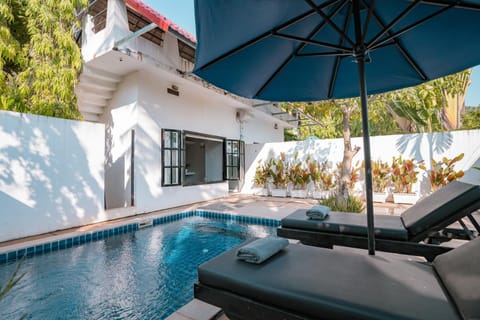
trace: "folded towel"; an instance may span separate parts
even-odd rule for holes
[[[284,248],[289,244],[288,240],[284,238],[272,237],[267,237],[265,238],[261,238],[247,244],[238,249],[237,254],[237,258],[245,261],[251,263],[259,264],[266,260]]]
[[[319,220],[323,220],[327,218],[329,214],[330,210],[331,209],[327,206],[321,205],[316,205],[306,211],[306,215],[311,219]]]

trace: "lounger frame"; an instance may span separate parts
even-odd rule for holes
[[[453,248],[444,246],[429,244],[429,237],[434,236],[440,231],[445,230],[449,230],[453,238],[455,238],[455,232],[447,227],[463,218],[468,217],[477,230],[477,234],[480,233],[479,225],[471,214],[480,208],[480,201],[478,201],[456,212],[456,213],[419,233],[404,241],[398,240],[382,239],[378,237],[375,238],[375,250],[411,255],[422,256],[431,261],[438,255],[447,252]],[[357,236],[339,233],[326,232],[280,226],[277,230],[277,235],[286,238],[300,240],[303,244],[328,248],[333,248],[334,245],[368,249],[368,240],[366,236]],[[460,230],[457,234],[461,234]],[[475,234],[472,231],[471,235]],[[424,243],[419,242],[424,241]]]
[[[312,318],[292,313],[286,310],[252,300],[246,297],[221,289],[215,288],[198,282],[194,284],[194,297],[205,302],[215,305],[220,306],[227,316],[232,320],[248,319],[251,320],[270,320],[274,319],[291,320],[299,320],[314,319]]]
[[[280,227],[277,230],[277,235],[282,237],[299,240],[302,244],[332,249],[334,245],[366,249],[368,248],[368,239],[365,237],[315,231]],[[451,250],[453,248],[444,246],[406,241],[379,239],[375,238],[375,249],[380,251],[426,257],[427,261],[432,261],[438,255]]]

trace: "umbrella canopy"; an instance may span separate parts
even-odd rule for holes
[[[217,86],[244,97],[275,101],[312,101],[360,96],[362,104],[362,113],[366,178],[366,191],[369,237],[369,253],[374,254],[373,227],[373,213],[367,99],[367,84],[369,95],[415,85],[480,64],[480,0],[461,1],[445,0],[275,0],[195,0],[197,38],[198,42],[194,73]]]

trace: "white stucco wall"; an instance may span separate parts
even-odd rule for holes
[[[104,125],[10,112],[0,110],[0,242],[8,240],[86,224],[106,219],[104,209]]]
[[[105,164],[106,168],[105,177],[105,196],[107,209],[114,208],[123,208],[131,205],[131,186],[132,180],[131,167],[132,145],[132,131],[136,128],[137,120],[138,78],[138,73],[134,72],[124,77],[122,81],[119,85],[115,94],[109,102],[108,110],[105,111],[102,117],[102,121],[106,124],[105,143]]]
[[[480,171],[471,169],[471,166],[480,166],[480,130],[466,130],[440,133],[424,134],[414,134],[379,136],[371,137],[371,159],[391,162],[393,156],[401,155],[405,158],[414,158],[420,160],[425,160],[425,165],[429,168],[432,158],[438,161],[443,157],[451,158],[463,152],[465,155],[463,160],[456,164],[455,169],[467,171],[461,181],[480,184]],[[245,184],[242,190],[243,193],[254,193],[253,178],[259,161],[278,156],[281,152],[285,152],[288,157],[293,157],[298,151],[299,159],[305,159],[308,153],[314,159],[321,161],[329,161],[332,165],[343,160],[343,139],[327,139],[325,140],[310,140],[297,142],[254,144],[246,145],[246,169]],[[429,191],[430,186],[426,175],[423,171],[423,175],[419,179],[419,192],[422,196]],[[353,162],[363,161],[363,138],[352,138],[352,145],[361,147],[360,152],[354,157]]]
[[[119,138],[123,135],[127,136],[131,129],[135,130],[134,184],[135,194],[135,213],[148,212],[221,197],[228,195],[228,183],[224,182],[193,186],[162,187],[161,149],[162,129],[177,129],[233,139],[242,139],[249,143],[283,140],[283,129],[274,129],[274,120],[266,118],[249,118],[244,124],[241,132],[241,125],[236,119],[237,108],[246,108],[244,104],[226,95],[221,95],[192,82],[159,69],[152,69],[152,71],[139,71],[125,76],[109,105],[109,115],[104,117],[107,128],[107,163],[112,165],[106,181],[107,188],[106,199],[114,199],[119,206],[127,206],[129,189],[126,157],[130,152],[129,140]],[[177,86],[180,93],[178,97],[167,93],[167,88],[173,85]],[[126,164],[114,166],[116,160]],[[123,196],[124,203],[119,202]],[[123,177],[119,183],[119,176]],[[110,134],[114,135],[109,139]]]

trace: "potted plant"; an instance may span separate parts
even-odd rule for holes
[[[436,161],[432,159],[432,166],[429,172],[429,179],[433,193],[450,182],[459,178],[463,177],[464,173],[462,170],[456,171],[454,169],[455,164],[459,161],[463,159],[465,153],[462,153],[457,156],[451,159],[444,157],[440,161]]]
[[[375,161],[372,161],[372,176],[373,198],[373,202],[380,202],[385,203],[388,196],[387,188],[390,178],[391,171],[388,163],[379,160]]]
[[[403,159],[400,155],[397,159],[394,155],[391,166],[391,179],[393,186],[393,197],[395,203],[399,203],[414,204],[418,199],[418,193],[413,193],[413,187],[418,181],[418,177],[419,171],[417,171],[418,168],[425,169],[423,165],[422,166],[423,161],[417,161],[414,159]]]
[[[327,161],[323,161],[325,162],[316,163],[316,171],[313,172],[318,176],[314,179],[318,179],[315,190],[311,196],[315,199],[325,199],[329,197],[334,186],[334,174],[333,174],[330,166]]]
[[[277,197],[286,197],[287,193],[286,187],[287,183],[288,165],[286,161],[286,157],[285,153],[281,153],[279,159],[272,161],[272,171],[273,185],[274,187],[271,192],[272,196]]]
[[[351,193],[353,193],[355,188],[356,183],[360,180],[360,174],[361,164],[358,160],[354,165],[351,166],[350,177],[350,181],[348,185],[348,188]],[[342,174],[342,169],[343,165],[342,162],[337,162],[336,166],[335,177],[334,177],[336,181],[340,181]]]
[[[291,183],[292,187],[290,191],[290,196],[297,198],[306,198],[307,192],[306,185],[310,182],[310,177],[309,170],[302,167],[302,163],[298,161],[297,163],[290,165],[289,169],[288,178],[289,183]]]
[[[309,182],[307,186],[307,193],[309,197],[313,195],[319,187],[320,181],[321,181],[320,174],[320,168],[318,163],[316,160],[310,161],[308,157],[307,165],[309,177]]]
[[[269,159],[269,160],[262,164],[262,160],[259,160],[257,167],[255,171],[254,179],[254,186],[258,188],[254,193],[258,195],[270,195],[270,189],[268,185],[271,183],[273,174],[272,173],[273,159]]]

